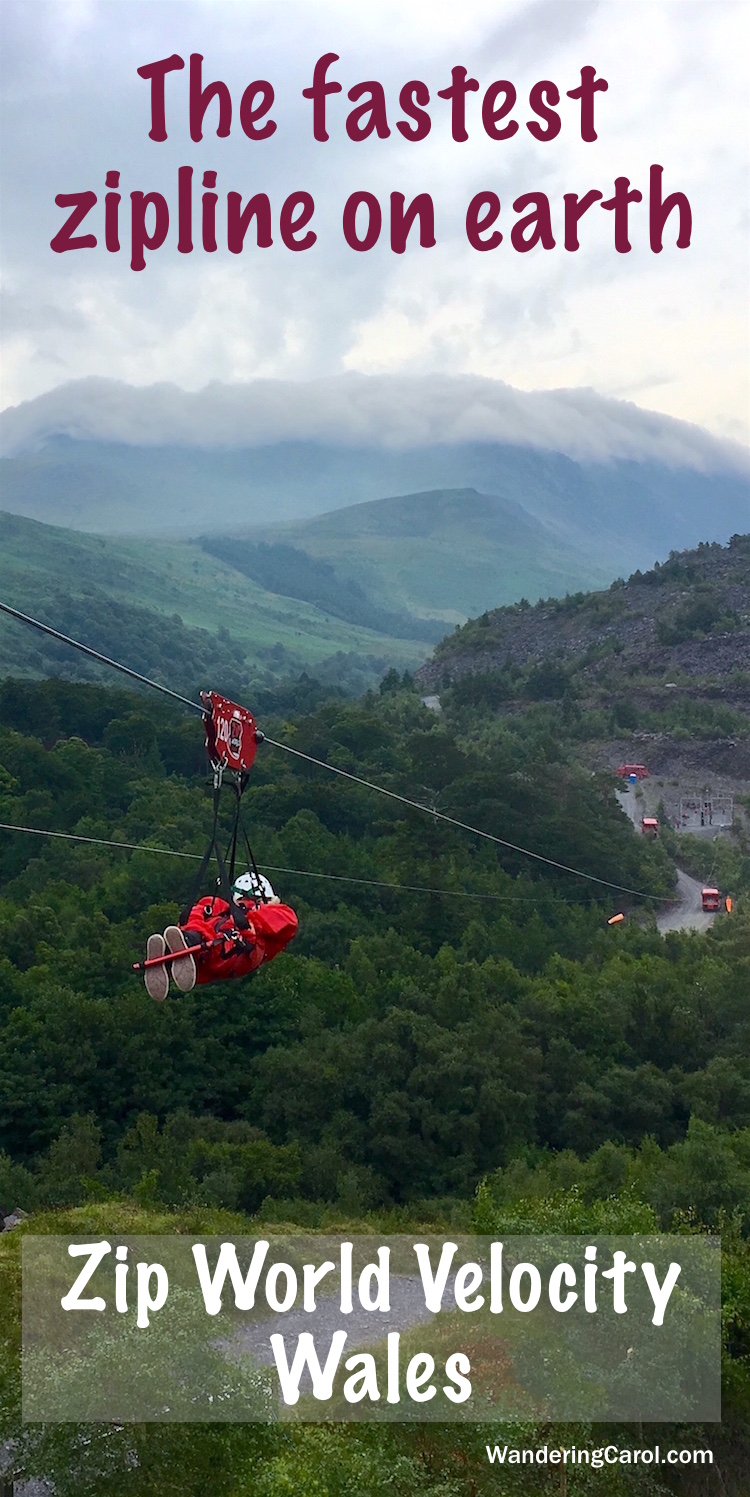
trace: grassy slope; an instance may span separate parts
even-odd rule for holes
[[[313,555],[330,561],[342,575],[354,576],[382,605],[444,620],[450,624],[463,622],[467,617],[525,596],[532,600],[610,581],[601,566],[569,547],[517,505],[467,489],[440,490],[359,504],[309,520],[262,532],[266,539],[284,539]]]
[[[223,627],[252,651],[282,645],[295,662],[311,667],[339,651],[377,657],[405,669],[425,658],[430,646],[396,639],[327,616],[311,605],[269,593],[228,566],[187,543],[92,536],[0,514],[0,590],[3,597],[25,611],[33,612],[53,589],[62,589],[78,596],[92,587],[120,600],[170,617],[177,612],[186,625],[217,631]],[[12,626],[0,625],[0,656],[12,667],[14,658]]]

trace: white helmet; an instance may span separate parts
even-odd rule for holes
[[[269,902],[275,898],[274,891],[269,880],[262,875],[248,871],[236,878],[233,887],[233,893],[240,897],[247,897],[256,899],[262,902]]]

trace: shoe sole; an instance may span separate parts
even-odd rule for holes
[[[154,1001],[162,1002],[166,999],[169,988],[169,974],[166,966],[147,969],[144,974],[144,981],[147,992]],[[146,959],[152,959],[164,955],[166,951],[166,944],[162,935],[155,934],[148,937]]]
[[[165,929],[164,938],[170,952],[186,952],[185,957],[179,957],[171,963],[171,975],[178,988],[184,992],[189,992],[195,987],[197,978],[197,970],[193,956],[189,954],[189,950],[182,929],[177,926],[169,926]]]

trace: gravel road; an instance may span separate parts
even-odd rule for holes
[[[670,905],[657,915],[657,927],[662,934],[671,931],[707,931],[715,921],[715,914],[703,911],[701,897],[703,884],[679,869],[674,897],[678,902]],[[643,802],[636,797],[634,789],[616,792],[618,802],[624,812],[630,819],[637,834],[640,834],[642,814],[649,814],[643,807]]]
[[[686,930],[705,931],[711,927],[715,919],[715,914],[703,911],[701,901],[702,883],[678,869],[676,893],[679,903],[671,905],[657,915],[657,927],[662,932]]]

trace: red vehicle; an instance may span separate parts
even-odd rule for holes
[[[647,836],[654,838],[658,837],[659,827],[658,818],[652,817],[644,816],[641,823],[642,829],[642,833]]]
[[[709,912],[714,912],[719,910],[720,906],[720,894],[718,889],[714,887],[704,887],[702,890],[702,910]]]
[[[634,774],[638,779],[649,777],[651,772],[642,764],[633,764],[627,763],[619,766],[615,771],[616,775],[627,778]]]

